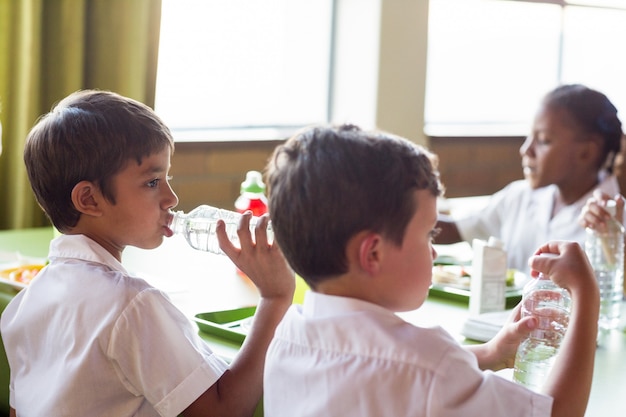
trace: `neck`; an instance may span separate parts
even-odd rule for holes
[[[555,197],[553,215],[557,213],[561,207],[570,205],[574,203],[597,186],[599,182],[597,176],[596,176],[585,181],[579,181],[571,187],[565,187],[559,186]]]

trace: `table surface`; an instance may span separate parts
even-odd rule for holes
[[[122,262],[130,272],[137,274],[167,293],[175,304],[190,317],[198,313],[232,309],[255,305],[258,299],[258,292],[247,279],[238,275],[235,267],[227,257],[205,253],[191,249],[180,235],[166,240],[159,248],[149,251],[130,247],[125,250]],[[626,334],[623,330],[626,319],[625,313],[619,330],[610,331],[602,336],[597,350],[592,390],[586,416],[624,416],[626,392]],[[468,316],[467,304],[444,299],[430,297],[419,310],[398,314],[406,320],[420,326],[440,325],[463,343],[467,342],[461,334],[461,329]],[[45,258],[53,233],[51,227],[11,231],[0,231],[0,254],[19,252],[23,256]],[[238,350],[238,344],[207,335],[202,335],[214,351],[228,359],[232,359]],[[510,371],[503,371],[502,376],[510,378]]]

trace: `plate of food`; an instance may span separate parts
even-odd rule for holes
[[[472,265],[465,265],[443,264],[436,263],[433,267],[432,284],[429,294],[434,296],[438,296],[463,301],[469,301],[472,272]],[[506,290],[507,306],[512,306],[521,300],[522,290],[523,286],[527,279],[525,274],[515,269],[508,269],[506,277]]]
[[[37,275],[45,265],[43,262],[29,262],[27,263],[17,263],[0,265],[0,283],[7,284],[14,288],[20,290],[26,287]]]

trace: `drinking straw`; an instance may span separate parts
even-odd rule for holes
[[[607,238],[606,234],[602,233],[600,236],[601,245],[603,254],[608,265],[611,266],[615,265],[616,261],[616,256]],[[609,221],[616,222],[614,217],[616,210],[616,202],[613,200],[608,200],[605,204],[605,208],[611,216]]]

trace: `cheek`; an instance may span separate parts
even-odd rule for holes
[[[429,243],[428,247],[422,247],[418,249],[421,255],[415,257],[413,263],[414,272],[418,275],[420,281],[430,281],[432,277],[432,266],[433,260],[436,256],[436,252]]]

